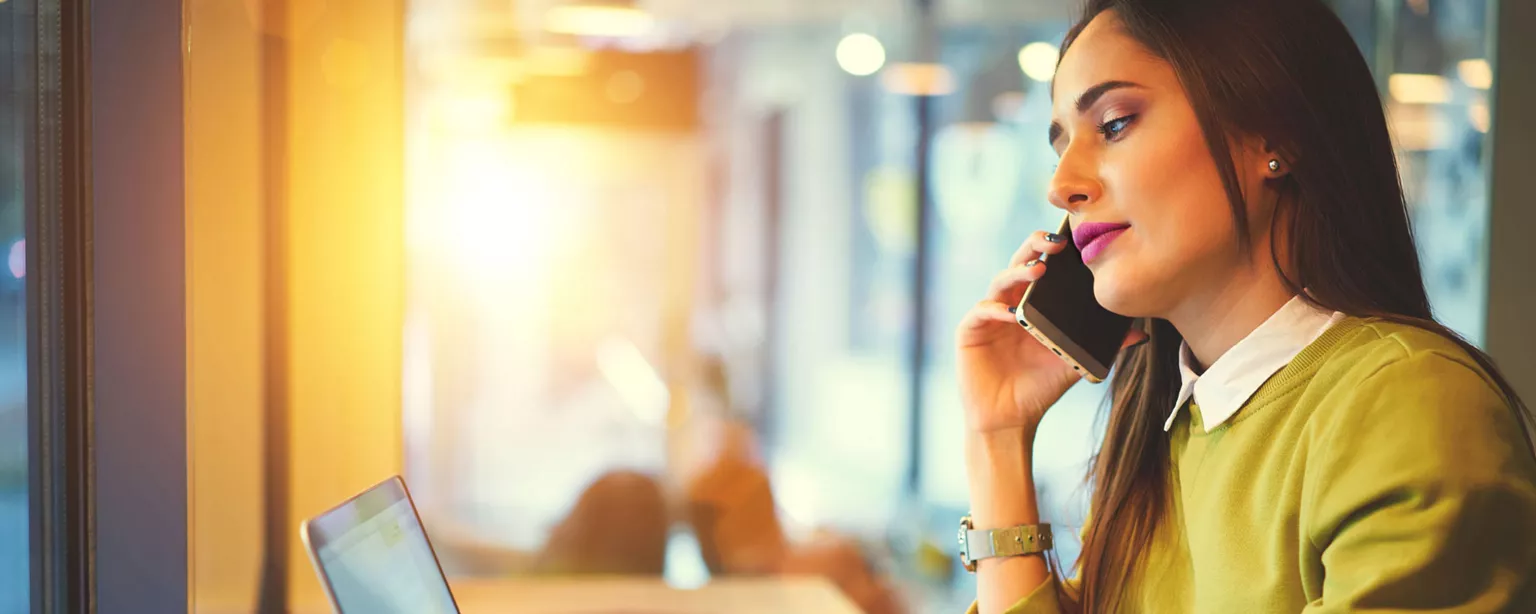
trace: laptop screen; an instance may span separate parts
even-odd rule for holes
[[[459,614],[437,560],[401,479],[395,477],[370,489],[307,523],[305,531],[311,557],[340,614]]]

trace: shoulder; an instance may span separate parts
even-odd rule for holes
[[[1356,319],[1357,326],[1341,340],[1321,366],[1317,375],[1343,389],[1366,384],[1396,383],[1400,380],[1416,381],[1427,378],[1432,386],[1454,386],[1462,388],[1461,392],[1488,393],[1502,399],[1497,386],[1472,355],[1456,341],[1440,333],[1410,324],[1373,318]]]
[[[1416,469],[1445,476],[1458,472],[1471,479],[1488,479],[1509,469],[1511,461],[1524,466],[1530,457],[1530,450],[1516,409],[1474,357],[1457,342],[1436,332],[1408,324],[1366,319],[1339,344],[1320,369],[1313,385],[1322,384],[1308,430],[1326,460],[1372,466],[1387,472]]]
[[[1529,534],[1536,509],[1536,463],[1516,408],[1469,351],[1449,337],[1413,325],[1373,320],[1355,321],[1329,352],[1305,397],[1309,410],[1298,468],[1302,477],[1302,518],[1312,544],[1328,553],[1329,580],[1352,559],[1356,573],[1396,565],[1430,570],[1435,559],[1492,561],[1485,556],[1499,540],[1468,542],[1467,534]],[[1531,562],[1529,547],[1518,555]]]

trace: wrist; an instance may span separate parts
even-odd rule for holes
[[[977,529],[991,529],[1039,522],[1032,468],[1032,458],[1034,435],[1033,428],[968,435],[966,445],[966,461],[971,500],[971,515]]]
[[[1008,451],[1022,446],[1032,448],[1037,430],[1037,425],[1022,426],[983,431],[967,430],[966,441],[967,450],[990,451]]]

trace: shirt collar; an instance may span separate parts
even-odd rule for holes
[[[1170,430],[1180,410],[1192,396],[1199,406],[1206,433],[1230,419],[1268,379],[1281,369],[1343,317],[1342,313],[1321,310],[1299,297],[1294,297],[1263,323],[1219,358],[1201,375],[1193,367],[1195,361],[1187,342],[1180,347],[1179,368],[1181,383],[1178,400],[1165,423],[1164,431]]]

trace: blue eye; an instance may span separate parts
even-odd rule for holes
[[[1105,136],[1108,140],[1112,141],[1116,140],[1122,136],[1131,123],[1136,118],[1135,114],[1126,116],[1105,122],[1099,126],[1099,132]]]

